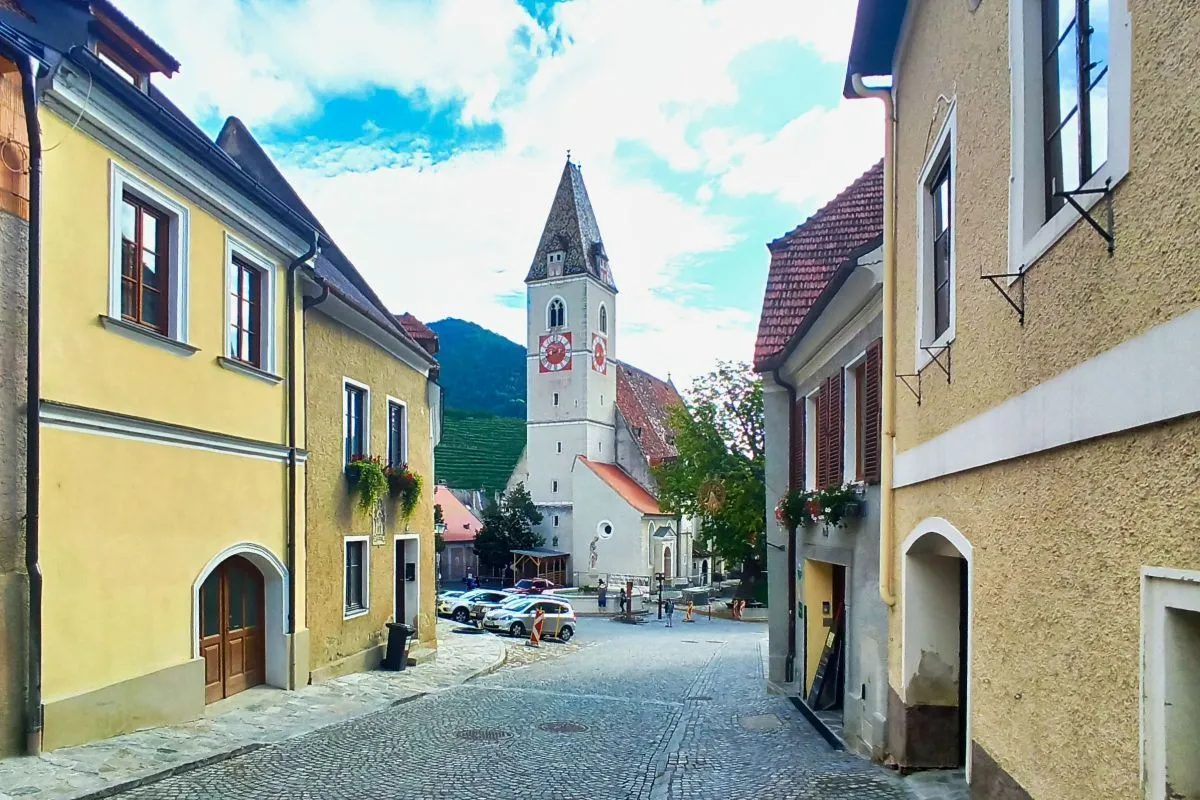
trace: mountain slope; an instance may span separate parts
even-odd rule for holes
[[[448,318],[428,324],[439,336],[439,352],[437,357],[441,367],[440,383],[443,387],[446,409],[478,412],[525,420],[526,352],[521,345],[471,322],[453,318]]]
[[[519,459],[526,442],[525,420],[449,409],[445,413],[442,438],[435,452],[436,481],[456,489],[483,489],[491,492],[503,490]]]

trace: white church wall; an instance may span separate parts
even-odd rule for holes
[[[649,575],[649,569],[645,547],[645,523],[641,514],[626,502],[586,465],[577,464],[573,473],[575,498],[572,570],[576,572],[578,582],[594,585],[597,578],[610,574]],[[610,523],[612,527],[611,535],[605,536],[601,523]]]

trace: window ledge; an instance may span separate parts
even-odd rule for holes
[[[353,619],[367,615],[369,612],[369,608],[364,608],[362,609],[349,610],[344,613],[343,620],[348,620]]]
[[[238,360],[219,355],[216,360],[219,365],[226,369],[246,375],[271,384],[278,384],[283,381],[283,377]]]
[[[124,320],[101,314],[99,320],[103,327],[121,335],[160,347],[181,356],[190,356],[199,352],[200,348],[164,335]]]
[[[936,339],[931,343],[919,345],[916,352],[915,367],[915,372],[920,373],[934,360],[934,355],[921,348],[927,348],[935,350],[939,350],[951,346],[955,340],[955,326],[953,323],[949,330]]]

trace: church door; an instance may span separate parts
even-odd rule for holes
[[[672,577],[672,551],[670,546],[665,546],[663,553],[663,567],[662,571],[665,578],[670,580]]]

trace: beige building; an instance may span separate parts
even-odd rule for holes
[[[1185,86],[1200,56],[1200,18],[1185,7],[1127,0],[912,2],[860,1],[845,88],[852,97],[890,75],[892,91],[875,92],[894,113],[885,182],[889,207],[885,244],[884,467],[882,595],[894,604],[890,614],[888,748],[904,768],[965,766],[972,796],[1069,800],[1200,797],[1200,271],[1199,102]]]

